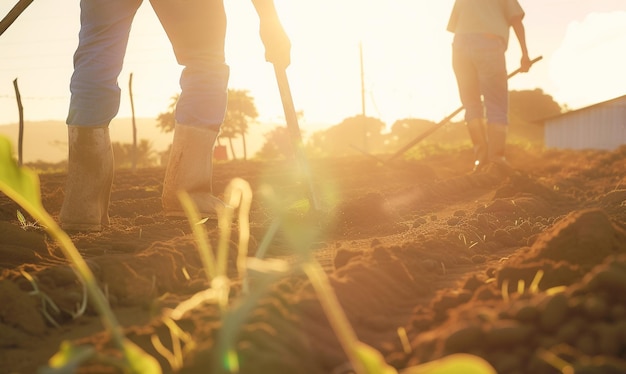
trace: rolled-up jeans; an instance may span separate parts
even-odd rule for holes
[[[184,67],[180,79],[181,93],[175,109],[175,118],[178,123],[194,126],[208,126],[218,130],[224,118],[226,108],[229,67],[225,64],[224,43],[226,28],[226,18],[223,0],[149,0],[169,39],[178,63]],[[81,0],[79,44],[74,56],[74,71],[70,83],[71,97],[67,125],[90,126],[100,126],[108,123],[118,114],[121,91],[117,81],[122,68],[132,22],[142,0]]]
[[[489,124],[508,125],[508,85],[505,56],[506,44],[501,38],[482,34],[456,34],[453,43],[453,67],[456,77],[460,99],[465,109],[465,120],[469,122],[475,119],[486,117]]]

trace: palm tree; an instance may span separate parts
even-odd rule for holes
[[[161,129],[161,131],[167,133],[173,131],[175,127],[175,107],[180,95],[176,94],[170,98],[170,103],[168,106],[167,111],[159,114],[157,118],[157,127]]]
[[[220,138],[227,138],[230,146],[233,159],[236,159],[232,140],[241,135],[243,143],[244,159],[247,159],[247,148],[245,135],[247,134],[249,124],[254,122],[258,116],[258,113],[254,103],[254,99],[249,95],[249,91],[245,90],[228,89],[228,95],[227,108],[224,121],[221,127],[220,134]],[[175,118],[174,111],[180,94],[177,94],[172,97],[166,112],[160,113],[157,118],[157,126],[164,132],[170,132],[174,130],[175,124]]]
[[[155,166],[157,163],[157,158],[151,142],[146,139],[141,139],[139,144],[137,144],[136,155],[136,166],[142,168]],[[133,152],[133,144],[127,143],[113,142],[112,147],[114,155],[115,168],[129,168],[132,166]]]
[[[242,137],[244,156],[245,161],[247,157],[246,135],[248,131],[249,123],[253,123],[258,116],[258,113],[254,103],[254,99],[249,95],[249,91],[245,90],[228,89],[228,108],[226,113],[224,122],[221,129],[222,136],[228,138],[231,146],[231,152],[233,152],[233,158],[235,158],[232,142],[232,139],[238,136]]]

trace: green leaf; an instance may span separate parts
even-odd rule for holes
[[[401,374],[455,374],[459,373],[468,374],[497,374],[494,368],[486,361],[478,356],[467,354],[454,354],[440,359],[417,366],[408,368],[402,371]]]
[[[392,367],[387,364],[384,359],[380,352],[370,346],[365,344],[361,342],[358,342],[355,348],[355,352],[363,367],[365,373],[370,374],[397,374],[397,371]]]
[[[89,346],[76,346],[68,341],[63,341],[58,352],[50,358],[48,367],[40,368],[38,371],[39,374],[68,374],[75,373],[81,364],[93,357],[96,353],[94,348]]]
[[[310,201],[307,199],[303,198],[293,202],[287,207],[287,211],[292,213],[290,214],[293,214],[302,215],[308,213],[311,209]]]
[[[41,202],[39,180],[37,175],[27,168],[19,166],[13,158],[11,144],[6,137],[0,136],[0,190],[21,206],[38,221],[42,222],[46,229],[59,243],[65,255],[74,265],[87,288],[104,323],[112,335],[112,339],[123,352],[125,360],[121,364],[125,372],[147,374],[161,374],[161,369],[156,359],[148,355],[137,346],[123,337],[116,319],[97,285],[89,268],[67,235],[46,211]],[[77,368],[86,358],[90,358],[94,355],[93,351],[75,347],[68,343],[62,345],[60,351],[50,361],[51,368],[43,369],[48,371],[43,373],[59,373],[74,372],[73,368]]]
[[[27,221],[26,221],[25,217],[20,210],[17,210],[17,215],[18,221],[19,221],[21,226],[25,226],[27,225]]]
[[[0,190],[7,194],[10,198],[21,204],[26,203],[40,210],[44,210],[41,201],[39,179],[36,173],[27,168],[18,166],[12,155],[12,147],[10,141],[4,136],[0,136]]]
[[[161,368],[157,360],[153,357],[149,355],[131,341],[125,338],[123,346],[123,352],[129,366],[128,367],[126,372],[136,374],[161,374],[162,372]]]

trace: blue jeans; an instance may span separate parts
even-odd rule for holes
[[[487,123],[504,125],[508,125],[508,83],[505,58],[506,44],[498,37],[479,34],[458,34],[454,36],[453,47],[453,67],[456,77],[460,99],[465,109],[465,118],[467,122],[479,118],[487,117]]]
[[[149,0],[171,43],[178,63],[184,67],[180,79],[181,94],[176,106],[175,120],[183,125],[210,126],[218,130],[224,118],[226,108],[229,67],[225,64],[224,43],[226,28],[226,16],[222,0]],[[106,125],[117,115],[120,103],[120,89],[117,82],[122,66],[132,22],[142,0],[81,0],[79,44],[74,56],[74,72],[70,81],[71,99],[66,124],[83,126]]]

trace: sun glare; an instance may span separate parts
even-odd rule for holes
[[[304,112],[303,127],[310,132],[337,124],[349,117],[361,114],[379,118],[389,126],[396,120],[410,117],[438,121],[460,106],[450,59],[452,35],[445,29],[454,0],[421,1],[411,0],[327,0],[307,1],[275,0],[277,10],[292,42],[292,63],[288,70],[295,107]],[[559,102],[575,108],[622,95],[626,76],[620,73],[626,61],[623,51],[626,46],[625,11],[606,12],[600,2],[592,7],[586,2],[578,2],[570,10],[548,20],[545,15],[559,8],[551,2],[525,1],[527,37],[532,58],[541,55],[546,58],[528,73],[510,81],[510,88],[515,90],[541,88]],[[41,2],[32,5],[0,39],[0,50],[3,56],[0,77],[4,84],[0,90],[0,123],[16,122],[16,112],[12,81],[18,77],[29,120],[64,119],[69,99],[68,82],[72,72],[72,59],[79,27],[79,8],[77,4],[64,6],[63,16],[47,18],[53,3]],[[181,67],[177,65],[167,38],[149,3],[145,1],[135,18],[124,66],[119,82],[124,91],[119,117],[131,116],[127,91],[129,75],[133,73],[136,116],[153,118],[166,109],[171,96],[180,90],[178,81]],[[226,50],[227,61],[231,68],[230,88],[249,90],[259,111],[259,122],[276,124],[285,120],[272,66],[265,61],[263,47],[258,34],[258,17],[249,1],[227,1],[228,28]],[[519,62],[519,48],[513,39],[507,54],[509,68],[514,69]],[[28,32],[41,27],[52,31],[45,35]]]
[[[314,3],[277,2],[280,11],[284,12],[284,22],[293,42],[293,62],[290,72],[299,77],[307,76],[305,89],[294,88],[295,98],[304,97],[306,102],[305,117],[314,122],[339,122],[345,118],[362,113],[380,118],[390,126],[393,121],[410,116],[433,119],[443,117],[457,105],[455,90],[449,63],[450,35],[445,29],[452,1],[440,1],[429,7],[428,12],[420,11],[421,6],[410,0],[389,1],[371,0],[349,0],[339,1],[321,0]],[[362,93],[365,99],[365,108],[361,105]]]
[[[593,13],[589,15],[581,22],[572,22],[569,26],[564,40],[559,49],[554,53],[551,63],[551,77],[558,85],[559,89],[555,94],[559,99],[574,108],[589,105],[623,95],[626,84],[626,75],[614,73],[621,71],[626,64],[626,57],[622,51],[626,48],[626,28],[622,25],[626,16],[626,12],[614,12],[610,13]],[[585,91],[581,91],[579,87],[585,87]],[[599,59],[599,56],[612,56]]]

